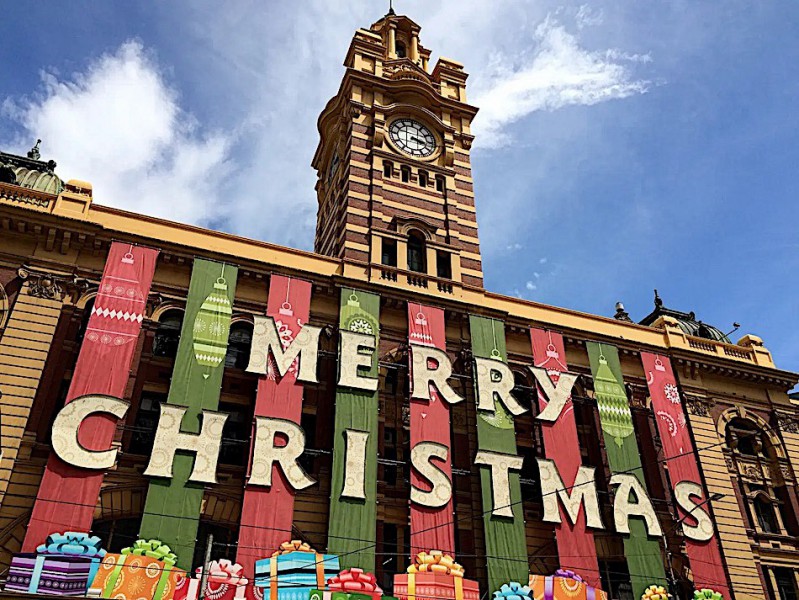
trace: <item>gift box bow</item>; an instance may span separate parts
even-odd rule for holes
[[[664,586],[660,585],[651,585],[646,589],[641,598],[641,600],[667,600],[671,597],[667,590]]]
[[[296,551],[303,552],[309,552],[313,553],[315,552],[310,545],[306,543],[299,540],[294,540],[282,543],[279,550],[272,554],[277,557],[278,555]]]
[[[248,579],[242,575],[243,567],[239,564],[226,559],[213,560],[209,565],[208,576],[210,581],[214,583],[225,584],[237,586],[244,586],[248,584]],[[203,569],[201,566],[196,569],[197,578],[201,578]]]
[[[695,590],[694,595],[694,600],[723,600],[722,594],[711,589],[707,589]]]
[[[524,586],[517,582],[510,582],[501,586],[500,590],[494,592],[494,599],[513,600],[530,600],[532,596],[530,587]]]
[[[167,564],[171,567],[177,562],[177,556],[171,551],[170,547],[158,540],[140,540],[135,541],[133,546],[123,549],[120,554],[127,555],[133,555],[146,556],[163,562]]]
[[[573,571],[564,569],[559,569],[555,572],[555,576],[565,578],[571,579],[580,583],[585,583],[581,576],[580,576]]]
[[[102,542],[99,537],[79,532],[67,532],[63,533],[55,533],[48,536],[44,544],[40,545],[36,548],[36,552],[42,554],[57,554],[64,555],[81,556],[89,558],[105,556],[106,550],[101,548]]]
[[[456,563],[453,557],[440,551],[434,550],[430,552],[419,552],[415,558],[414,563],[407,568],[407,573],[411,574],[428,572],[445,574],[463,578],[464,576],[464,569],[460,564]]]
[[[367,592],[376,592],[382,595],[383,591],[377,584],[376,576],[359,568],[344,569],[336,576],[328,580],[327,584],[329,589],[333,591],[354,592],[364,591]]]

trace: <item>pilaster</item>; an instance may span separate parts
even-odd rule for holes
[[[721,498],[710,502],[715,519],[720,543],[731,587],[736,600],[765,600],[765,593],[753,591],[763,588],[750,543],[745,524],[745,517],[741,512],[723,451],[725,441],[719,437],[712,415],[709,401],[705,398],[687,397],[688,418],[693,433],[701,467],[704,475],[708,495],[721,494]]]
[[[16,301],[0,341],[0,392],[2,396],[0,403],[0,429],[2,433],[2,457],[0,461],[0,506],[2,506],[28,420],[35,395],[41,379],[63,304],[63,283],[53,276],[45,274],[33,274],[21,269],[20,275],[27,277]]]

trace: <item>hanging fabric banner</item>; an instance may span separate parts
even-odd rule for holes
[[[612,473],[631,475],[637,479],[642,489],[646,490],[641,460],[628,400],[624,384],[617,348],[613,345],[586,342],[594,384],[594,388],[609,465]],[[667,585],[659,538],[648,536],[646,522],[638,517],[628,519],[630,534],[623,534],[625,554],[633,588],[633,597],[639,598],[651,584]]]
[[[328,552],[339,555],[341,568],[360,568],[367,572],[374,572],[375,566],[377,462],[378,410],[378,392],[365,391],[339,386],[336,393],[335,429],[328,542]],[[377,295],[343,287],[341,294],[339,327],[341,331],[349,331],[373,336],[376,350],[372,353],[372,368],[362,374],[376,378],[379,373],[378,363],[380,299]],[[363,463],[363,484],[345,495],[346,482],[344,476],[350,460]],[[357,456],[347,457],[347,448],[350,435],[366,440]]]
[[[283,542],[291,540],[295,492],[278,465],[273,465],[271,487],[249,485],[245,488],[242,507],[236,562],[242,565],[244,574],[251,579],[255,576],[255,562],[279,548]],[[270,281],[266,315],[273,318],[283,347],[290,346],[309,319],[312,286],[310,282],[272,274]],[[302,413],[303,384],[297,382],[297,359],[283,376],[279,375],[273,358],[268,357],[267,374],[259,378],[254,413],[254,417],[266,417],[288,420],[300,425]],[[248,586],[248,597],[252,594],[253,586]]]
[[[508,582],[524,582],[528,580],[529,568],[521,497],[520,474],[518,469],[508,470],[509,493],[504,497],[493,492],[503,483],[493,480],[492,473],[495,469],[480,465],[480,470],[488,575],[489,592],[495,591]],[[495,409],[491,412],[477,411],[478,455],[485,453],[517,457],[517,450],[513,416],[495,399]],[[470,314],[470,328],[472,352],[475,358],[487,358],[505,362],[507,358],[504,322]],[[503,458],[505,466],[510,462]],[[478,373],[473,373],[476,382]]]
[[[592,586],[601,587],[598,563],[594,538],[592,533],[586,526],[586,518],[585,509],[581,510],[576,523],[572,524],[562,504],[560,510],[561,524],[556,525],[556,538],[561,568],[576,572]],[[573,405],[570,397],[556,421],[541,421],[542,431],[546,457],[554,461],[561,476],[564,486],[568,489],[573,486],[582,461]],[[531,328],[530,333],[535,367],[545,368],[553,384],[557,385],[562,373],[568,371],[565,349],[562,334],[553,331]],[[538,410],[543,411],[548,404],[547,398],[538,385]]]
[[[105,395],[120,399],[124,396],[152,282],[159,250],[115,242],[111,246],[93,308],[91,313],[65,403],[87,395]],[[65,531],[90,532],[104,472],[69,466],[51,452],[37,496],[23,546],[23,552],[33,552],[50,534]],[[79,431],[79,443],[88,450],[107,450],[113,441],[118,421],[108,415],[95,414],[86,418]]]
[[[447,460],[434,463],[452,483],[450,407],[439,395],[435,386],[430,384],[430,400],[410,399],[410,447],[414,448],[421,442],[431,442],[447,448]],[[449,500],[442,506],[434,508],[428,507],[412,502],[410,508],[410,535],[411,557],[417,556],[419,552],[441,551],[455,557],[453,504],[451,493]],[[446,351],[446,335],[443,309],[408,302],[409,344],[429,346]],[[412,466],[411,473],[411,485],[426,492],[431,491],[432,485]],[[410,369],[413,361],[409,354]]]
[[[169,406],[185,407],[186,411],[179,426],[181,433],[196,434],[201,432],[203,410],[215,411],[218,407],[238,272],[238,268],[232,265],[195,258],[174,369],[167,400]],[[177,565],[182,569],[191,570],[205,483],[189,481],[195,462],[195,453],[176,453],[172,462],[172,478],[152,478],[149,485],[139,535],[145,539],[157,539],[168,545],[178,557]],[[158,449],[154,448],[152,463]]]
[[[698,467],[694,445],[687,426],[685,410],[669,357],[641,351],[641,357],[663,448],[664,455],[672,487],[682,482],[689,482],[702,491],[702,495],[693,499],[697,505],[707,500]],[[706,519],[703,524],[710,528],[699,537],[707,537],[707,541],[698,541],[688,537],[684,538],[696,589],[712,588],[721,593],[724,598],[729,598],[729,590],[717,538],[712,523]],[[691,515],[707,510],[707,504],[700,508],[685,510],[682,506],[678,507],[679,518],[686,523],[698,523]]]

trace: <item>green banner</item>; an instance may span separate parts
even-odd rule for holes
[[[340,555],[340,564],[342,569],[357,567],[374,573],[375,564],[378,410],[378,393],[345,388],[339,388],[336,393],[335,431],[329,526],[328,552]],[[377,295],[345,288],[341,292],[340,318],[339,325],[341,329],[375,336],[375,347],[379,346],[379,323],[380,299]],[[364,499],[341,497],[346,469],[346,444],[345,433],[346,429],[368,433],[366,448]],[[378,352],[374,351],[370,376],[378,377]]]
[[[628,400],[624,385],[617,347],[588,341],[587,346],[604,440],[610,468],[613,473],[622,473],[634,475],[646,490],[641,460]],[[630,535],[623,534],[625,553],[632,584],[634,598],[640,598],[649,585],[667,585],[659,539],[648,537],[645,522],[641,517],[630,518]]]
[[[491,469],[481,465],[480,471],[488,573],[489,593],[499,590],[502,584],[513,582],[527,583],[529,571],[519,472],[510,471],[510,495],[513,518],[492,515],[493,499]],[[517,455],[516,440],[513,417],[501,403],[495,401],[495,410],[493,414],[479,411],[477,420],[478,450]],[[505,329],[502,321],[471,315],[470,324],[472,350],[474,357],[489,358],[506,361]]]
[[[172,380],[167,403],[188,408],[181,426],[183,433],[200,433],[202,410],[217,410],[219,402],[238,269],[234,266],[195,258]],[[194,455],[180,452],[175,455],[172,479],[152,479],[149,486],[139,535],[145,539],[157,539],[168,545],[178,557],[177,567],[191,570],[205,484],[188,482],[194,463]]]

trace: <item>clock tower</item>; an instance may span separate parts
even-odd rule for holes
[[[466,102],[465,82],[468,76],[461,64],[441,57],[431,71],[428,64],[430,52],[420,44],[420,27],[408,17],[391,12],[367,29],[356,31],[345,60],[346,71],[337,95],[329,101],[319,118],[320,141],[312,163],[317,172],[318,207],[315,252],[344,259],[346,265],[368,269],[370,279],[404,287],[409,285],[436,293],[459,294],[464,287],[482,287],[483,280],[470,161],[471,123],[478,110]]]

